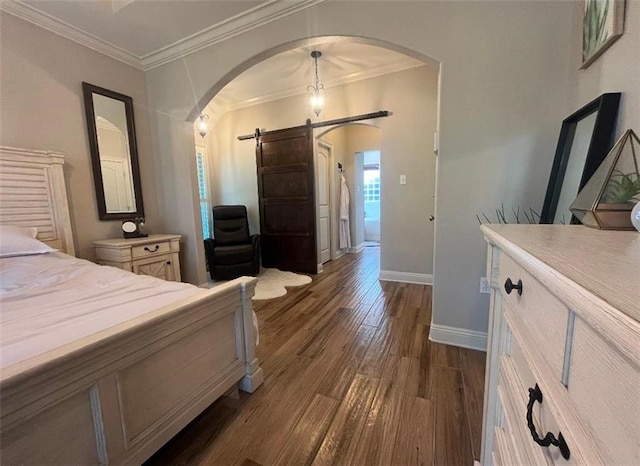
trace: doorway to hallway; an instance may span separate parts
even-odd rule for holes
[[[364,206],[364,236],[365,244],[380,241],[380,221],[381,215],[380,208],[381,190],[380,153],[379,149],[363,152],[363,187],[362,194],[364,198],[363,202]]]

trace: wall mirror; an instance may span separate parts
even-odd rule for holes
[[[578,193],[594,173],[606,156],[612,145],[620,98],[620,93],[608,93],[602,95],[565,119],[563,122],[541,214],[540,223],[555,224],[579,223],[569,210]]]
[[[89,140],[99,216],[100,220],[109,220],[124,219],[144,216],[132,101],[131,97],[127,96],[83,82],[83,90]]]

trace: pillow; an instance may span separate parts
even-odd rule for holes
[[[0,225],[0,257],[11,257],[46,253],[55,251],[56,250],[35,239],[37,232],[37,228],[26,228],[10,225]]]

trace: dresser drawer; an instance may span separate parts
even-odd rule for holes
[[[551,402],[551,391],[537,382],[530,373],[526,374],[519,372],[515,365],[515,361],[506,356],[501,363],[499,379],[499,392],[502,392],[507,414],[507,421],[511,426],[520,458],[518,464],[543,464],[567,466],[585,464],[578,452],[576,444],[567,430],[562,428],[562,423],[558,421],[560,414],[555,411]],[[532,406],[532,417],[536,433],[542,439],[550,432],[559,440],[561,434],[569,453],[569,459],[564,459],[559,447],[554,445],[542,446],[535,442],[528,425],[527,414],[530,397],[529,388],[536,389],[536,386],[542,394],[542,402],[535,401]],[[528,379],[525,383],[521,378]]]
[[[498,447],[501,456],[504,460],[505,464],[514,465],[543,465],[547,463],[541,452],[536,449],[526,431],[526,425],[522,413],[518,410],[519,404],[516,400],[501,371],[498,389],[498,397],[503,408],[504,412],[502,423],[502,440],[503,444]]]
[[[542,356],[551,367],[555,376],[558,380],[562,379],[569,312],[567,307],[547,290],[532,276],[505,254],[501,253],[499,260],[499,272],[500,288],[505,300],[522,323],[525,330],[530,335],[530,341],[536,346],[530,350]],[[516,285],[520,280],[522,284],[522,292],[520,295],[515,288],[509,294],[505,289],[505,282],[509,279]]]
[[[605,464],[640,465],[640,367],[623,356],[590,326],[580,318],[576,318],[573,336],[572,352],[567,389],[569,398],[578,416],[591,434]]]
[[[520,464],[514,455],[515,451],[515,447],[511,438],[507,425],[500,427],[496,427],[494,437],[493,464],[507,466]]]
[[[521,332],[514,332],[508,325],[507,330],[511,334],[505,354],[500,359],[498,380],[499,390],[503,395],[507,417],[512,419],[513,430],[519,432],[521,444],[529,454],[528,462],[533,465],[542,462],[561,465],[602,464],[601,459],[589,448],[585,451],[584,445],[590,446],[593,442],[590,436],[584,432],[566,396],[566,389],[560,382],[544,377],[539,368],[531,363],[537,357],[520,344]],[[529,388],[534,389],[537,385],[542,394],[542,401],[534,400],[532,408],[532,412],[535,430],[542,439],[549,431],[558,439],[561,432],[570,453],[569,459],[565,459],[557,446],[552,445],[545,447],[538,445],[533,439],[526,419],[530,395]]]
[[[524,463],[517,454],[517,441],[513,436],[513,431],[510,422],[507,420],[502,393],[498,393],[496,408],[496,420],[494,432],[494,442],[492,455],[494,459],[493,465],[499,464],[506,466]]]
[[[132,258],[136,259],[148,257],[156,255],[166,254],[170,252],[171,248],[170,243],[165,241],[165,242],[150,243],[145,245],[133,246],[131,249]]]

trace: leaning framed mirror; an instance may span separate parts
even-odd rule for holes
[[[606,93],[586,105],[565,119],[562,124],[561,130],[539,223],[550,224],[560,224],[579,223],[571,213],[569,208],[579,192],[590,178],[603,160],[612,146],[621,93]]]
[[[89,141],[98,210],[100,220],[109,220],[126,219],[144,216],[134,119],[132,98],[88,83],[83,82],[83,91]]]

